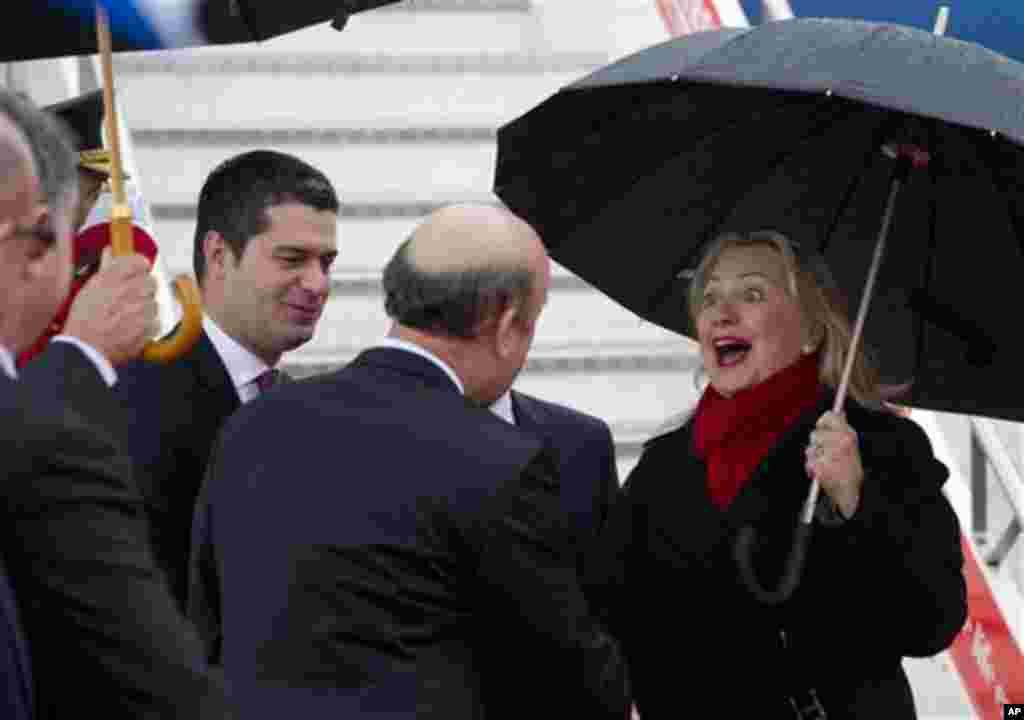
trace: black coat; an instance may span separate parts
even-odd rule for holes
[[[537,697],[533,709],[542,714],[554,703],[576,708],[583,718],[623,718],[628,702],[628,678],[618,647],[589,614],[579,583],[572,532],[560,502],[557,466],[540,439],[467,402],[441,370],[426,359],[397,348],[368,349],[341,371],[282,386],[246,405],[227,422],[213,454],[195,521],[194,600],[218,594],[223,618],[223,668],[242,718],[435,718],[453,720],[503,717],[504,707],[487,706],[488,680],[477,659],[481,649],[505,648],[511,657],[547,662],[561,673],[560,697]],[[199,573],[197,565],[205,556],[215,573]],[[213,595],[201,585],[217,583]]]
[[[199,491],[214,441],[224,421],[241,406],[238,393],[221,358],[204,331],[193,349],[174,363],[163,365],[139,361],[121,369],[115,390],[128,424],[125,445],[134,462],[152,528],[152,542],[157,562],[167,575],[172,593],[183,613],[186,609],[192,520]]]
[[[759,465],[749,482],[723,514],[711,502],[706,489],[705,466],[692,452],[692,423],[648,442],[615,507],[597,575],[612,628],[623,642],[634,674],[635,701],[644,720],[674,718],[695,702],[712,704],[715,716],[747,711],[759,717],[791,718],[786,689],[815,687],[830,719],[915,718],[912,695],[900,661],[905,656],[932,656],[950,645],[966,618],[966,591],[958,520],[941,490],[949,471],[934,457],[925,432],[908,419],[847,404],[847,419],[858,433],[865,476],[859,508],[847,522],[827,528],[816,522],[801,586],[787,602],[775,607],[760,606],[739,582],[732,547],[738,528],[752,523],[761,537],[755,564],[765,586],[775,587],[809,483],[804,467],[804,449],[817,418],[831,407],[831,399],[801,418]]]
[[[200,645],[193,629],[175,608],[162,575],[154,564],[148,541],[148,525],[129,461],[104,425],[118,415],[112,394],[86,356],[70,344],[55,342],[14,382],[0,374],[0,508],[0,548],[16,597],[31,657],[35,694],[35,717],[174,718],[222,718],[227,715],[223,688],[205,674]],[[74,408],[87,410],[88,418]]]

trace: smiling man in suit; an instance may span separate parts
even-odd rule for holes
[[[329,295],[329,270],[337,254],[338,198],[329,180],[319,171],[294,156],[261,149],[230,158],[210,173],[199,195],[193,259],[204,306],[203,334],[192,351],[169,367],[138,363],[123,370],[117,389],[129,416],[128,449],[147,484],[143,489],[151,515],[154,549],[181,609],[185,611],[192,521],[197,497],[214,439],[228,416],[282,378],[276,367],[282,354],[310,341]]]

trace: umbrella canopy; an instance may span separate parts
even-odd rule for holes
[[[111,19],[113,51],[159,50],[198,45],[231,44],[264,40],[328,21],[334,21],[337,28],[342,28],[348,16],[399,1],[395,0],[293,0],[287,3],[276,0],[163,0],[159,3],[139,0],[101,0]],[[93,54],[98,52],[95,19],[95,0],[13,0],[10,7],[5,7],[13,21],[4,43],[0,44],[0,62],[5,62]],[[161,16],[174,18],[179,26],[182,19],[194,19],[189,28],[177,27],[164,33],[160,22]]]
[[[852,308],[859,304],[895,168],[882,148],[910,144],[927,151],[931,162],[912,171],[900,190],[864,336],[887,385],[910,387],[899,401],[916,407],[1024,420],[1024,391],[1015,380],[1024,348],[1012,295],[1024,274],[1022,185],[1024,181],[1024,66],[979,46],[904,27],[846,20],[796,19],[743,30],[720,30],[683,37],[630,56],[571,85],[499,131],[495,193],[539,231],[553,258],[640,316],[675,331],[692,335],[686,308],[689,275],[706,246],[722,232],[772,228],[823,254]]]
[[[1024,5],[1018,0],[973,0],[969,2],[952,3],[952,17],[948,32],[961,39],[977,43],[1017,60],[1024,61]],[[876,22],[887,22],[926,29],[931,28],[939,3],[932,0],[813,0],[790,0],[789,4],[796,16],[854,18]],[[759,0],[745,0],[744,5],[753,23],[763,20]]]

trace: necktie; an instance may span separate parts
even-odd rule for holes
[[[261,395],[276,385],[286,381],[287,376],[281,371],[277,369],[269,369],[256,378],[256,383]]]

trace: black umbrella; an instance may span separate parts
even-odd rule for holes
[[[199,44],[231,44],[261,41],[317,24],[329,21],[340,31],[350,15],[394,3],[400,0],[252,0],[180,0],[181,5],[192,5],[197,19]],[[8,0],[5,10],[12,19],[8,34],[0,45],[0,62],[4,62],[94,54],[98,53],[94,4],[91,0]],[[115,24],[112,28],[113,51],[129,51],[170,49],[151,32],[130,32]],[[104,0],[115,7],[120,0]],[[135,4],[124,0],[125,7]]]
[[[1024,180],[1024,66],[972,44],[900,26],[844,20],[796,19],[743,30],[722,30],[687,36],[632,55],[575,83],[500,130],[495,190],[504,202],[538,229],[553,258],[634,312],[669,329],[692,335],[686,311],[687,278],[707,244],[726,230],[777,229],[822,254],[851,303],[867,297],[867,280],[876,279],[875,297],[863,332],[887,384],[906,388],[899,401],[915,407],[1024,420],[1024,389],[1015,382],[1024,346],[1011,296],[1024,274],[1024,210],[1019,201]],[[818,488],[814,482],[799,531],[806,538]],[[761,599],[774,602],[787,595],[759,592]],[[880,265],[881,245],[888,231],[888,251]]]

